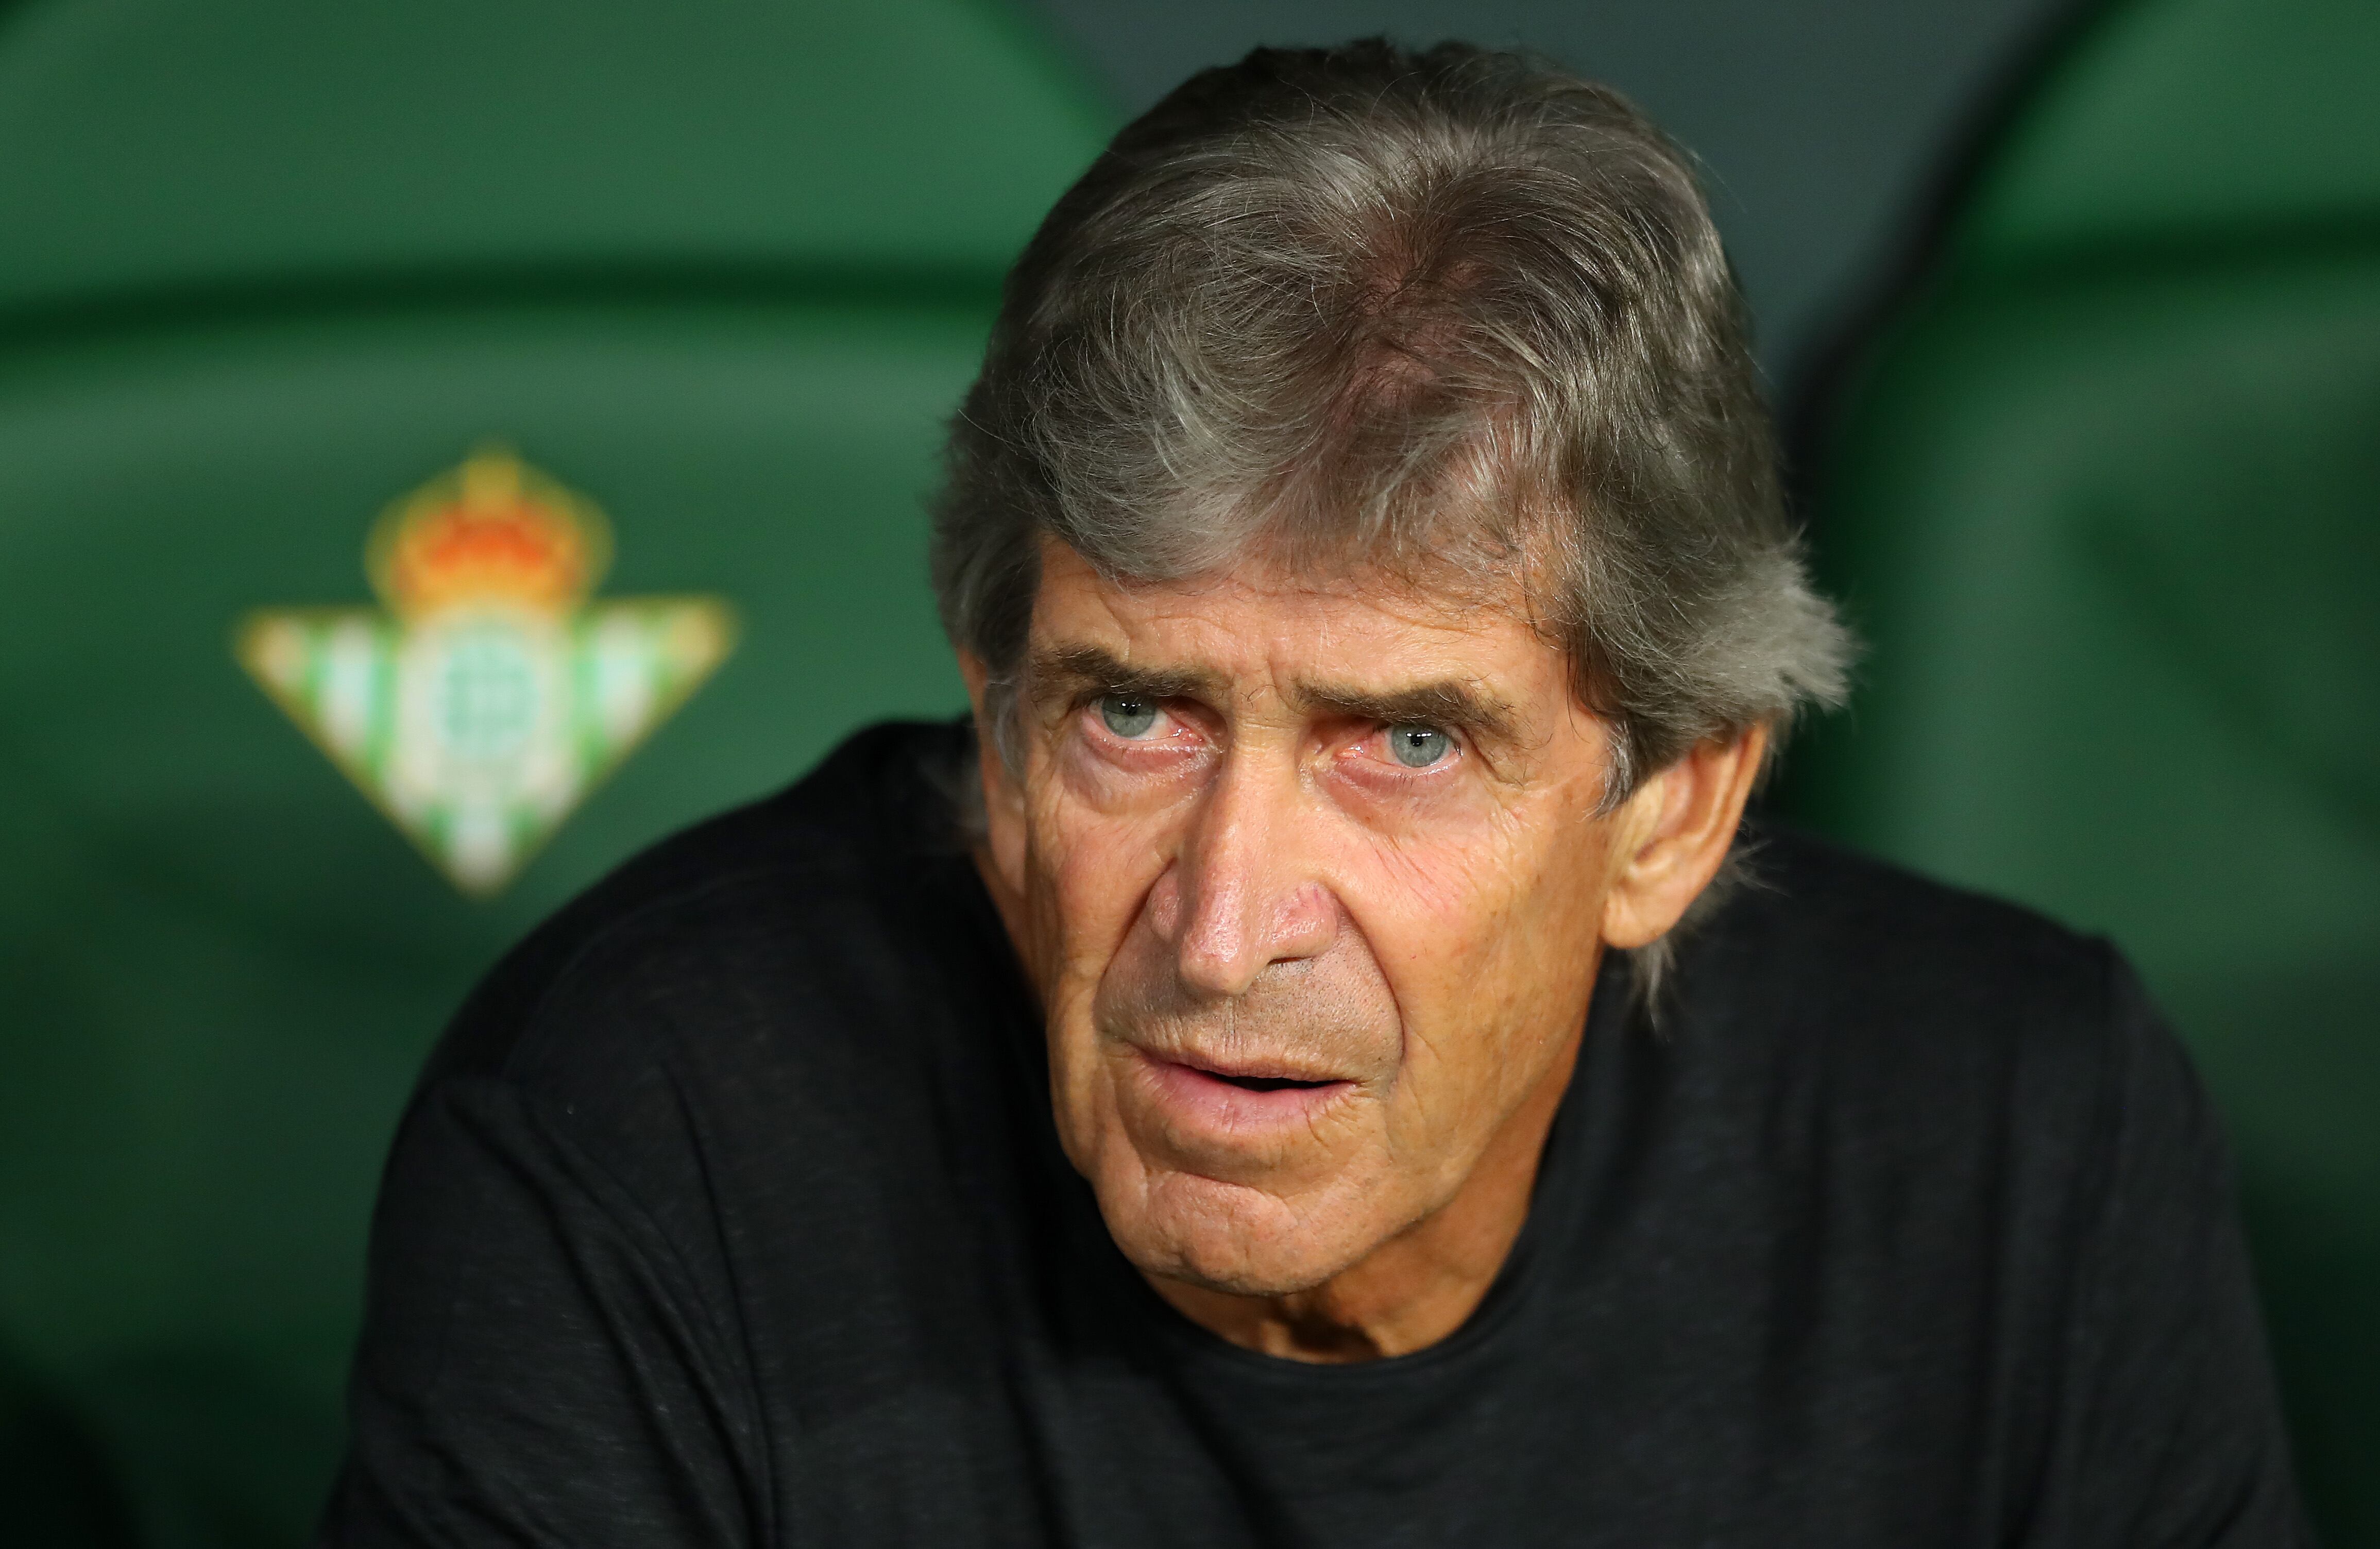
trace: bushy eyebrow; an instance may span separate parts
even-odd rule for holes
[[[1446,679],[1384,690],[1341,685],[1299,684],[1291,690],[1292,706],[1304,714],[1326,714],[1388,725],[1419,724],[1462,730],[1494,740],[1516,740],[1519,720],[1508,703],[1464,680]],[[1031,665],[1032,695],[1037,699],[1070,697],[1092,690],[1152,698],[1216,700],[1226,687],[1222,675],[1193,668],[1153,668],[1132,665],[1092,645],[1069,645],[1034,653]]]
[[[1076,695],[1088,689],[1158,699],[1208,698],[1219,694],[1224,684],[1220,675],[1192,669],[1139,667],[1123,662],[1100,648],[1086,645],[1069,645],[1034,653],[1030,665],[1031,693],[1036,700]]]
[[[1443,679],[1390,690],[1374,690],[1343,686],[1300,685],[1292,691],[1295,708],[1307,714],[1323,714],[1393,726],[1416,724],[1460,730],[1494,740],[1512,741],[1518,737],[1517,716],[1507,703],[1463,680]]]

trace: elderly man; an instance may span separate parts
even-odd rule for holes
[[[677,837],[541,930],[472,999],[430,1068],[390,1164],[354,1393],[354,1447],[324,1531],[335,1544],[641,1545],[2273,1545],[2301,1535],[2214,1125],[2183,1057],[2106,945],[1786,835],[1740,836],[1745,797],[1798,706],[1840,695],[1847,642],[1797,558],[1722,253],[1682,156],[1611,93],[1506,56],[1372,45],[1257,55],[1194,79],[1126,131],[1052,213],[1014,272],[980,378],[953,426],[934,577],[974,705],[970,727],[879,727],[783,796]]]

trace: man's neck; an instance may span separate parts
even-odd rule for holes
[[[1499,1131],[1462,1189],[1444,1206],[1330,1280],[1308,1290],[1279,1296],[1244,1296],[1156,1275],[1146,1276],[1152,1287],[1183,1315],[1233,1345],[1279,1358],[1312,1363],[1346,1363],[1402,1355],[1426,1348],[1451,1336],[1470,1318],[1503,1268],[1527,1218],[1545,1144],[1574,1068],[1579,1041],[1574,1038],[1569,1050]]]

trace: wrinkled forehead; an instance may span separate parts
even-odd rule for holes
[[[1421,628],[1479,628],[1488,614],[1556,636],[1545,608],[1550,556],[1533,544],[1526,551],[1489,535],[1474,543],[1462,523],[1450,521],[1426,543],[1314,542],[1281,538],[1258,529],[1197,568],[1135,571],[1121,567],[1102,555],[1087,555],[1047,531],[1038,536],[1039,587],[1059,607],[1036,609],[1036,621],[1092,601],[1123,616],[1192,616],[1260,607],[1278,616],[1375,613]]]
[[[1567,699],[1566,659],[1535,616],[1520,576],[1485,578],[1459,567],[1353,563],[1294,565],[1257,553],[1191,577],[1157,580],[1109,576],[1060,542],[1044,540],[1041,579],[1029,636],[1027,673],[1036,696],[1082,686],[1199,698],[1296,704],[1467,689],[1470,701],[1524,713],[1535,702]],[[1426,694],[1406,708],[1427,709]]]

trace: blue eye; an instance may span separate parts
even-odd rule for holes
[[[1156,701],[1144,696],[1123,693],[1111,693],[1100,697],[1098,702],[1101,717],[1108,729],[1119,737],[1136,739],[1146,735],[1153,726],[1158,712]]]
[[[1402,725],[1388,727],[1386,736],[1389,746],[1398,762],[1409,768],[1425,768],[1439,762],[1451,751],[1452,744],[1449,734],[1437,727],[1421,725]]]

